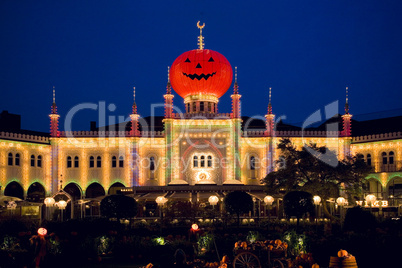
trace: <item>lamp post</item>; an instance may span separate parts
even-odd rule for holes
[[[366,196],[365,199],[368,206],[369,204],[370,208],[370,213],[372,213],[372,207],[374,204],[376,200],[376,196],[372,194],[370,194]]]
[[[316,209],[316,224],[318,221],[318,214],[319,210],[318,206],[320,205],[321,201],[321,200],[320,196],[317,195],[313,197],[314,204]]]
[[[264,202],[268,208],[268,220],[270,217],[270,207],[274,201],[274,198],[272,196],[268,195],[264,197]]]
[[[163,196],[158,196],[155,201],[156,201],[157,204],[159,208],[159,215],[162,221],[163,217],[163,213],[162,211],[163,205],[169,200]]]
[[[50,197],[46,197],[48,198],[45,198],[44,203],[46,207],[46,219],[49,220],[50,220],[50,211],[51,207],[53,207],[55,203],[55,202],[54,198]]]
[[[340,208],[341,226],[342,225],[343,219],[343,206],[345,205],[346,201],[347,200],[343,197],[338,197],[336,200],[336,202]]]
[[[60,210],[61,212],[61,220],[63,223],[63,212],[67,205],[67,202],[63,200],[60,200],[60,201],[56,203],[56,204]]]

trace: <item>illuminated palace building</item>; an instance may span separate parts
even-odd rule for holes
[[[237,80],[227,59],[220,53],[204,48],[202,32],[198,38],[198,49],[185,52],[174,61],[170,69],[166,92],[163,96],[165,103],[165,113],[163,117],[141,118],[134,100],[130,123],[126,123],[122,131],[111,131],[112,127],[94,128],[89,131],[59,131],[59,118],[54,97],[50,117],[50,133],[40,133],[19,129],[18,116],[9,114],[5,111],[1,114],[0,151],[0,176],[1,196],[13,196],[30,201],[42,202],[45,197],[54,195],[63,189],[74,202],[81,200],[100,200],[103,196],[121,191],[143,201],[155,202],[156,197],[162,195],[169,199],[180,198],[193,201],[205,200],[213,193],[222,198],[227,191],[243,190],[252,194],[257,202],[265,196],[261,179],[274,169],[279,153],[276,148],[281,138],[288,137],[298,146],[315,142],[319,146],[325,145],[337,152],[339,160],[350,154],[362,153],[368,164],[374,167],[373,173],[368,176],[366,193],[374,193],[379,200],[388,200],[389,206],[399,206],[402,195],[402,136],[397,127],[401,125],[401,117],[387,118],[368,121],[353,121],[353,136],[352,131],[352,117],[346,100],[345,112],[337,121],[341,127],[339,131],[327,131],[324,125],[314,128],[306,129],[275,122],[271,101],[267,98],[267,112],[264,120],[253,120],[249,125],[247,118],[241,116],[240,105],[241,97]],[[218,100],[231,86],[234,75],[231,113],[218,113]],[[175,113],[173,90],[184,99],[185,113]],[[6,121],[17,122],[13,129],[12,123]],[[145,124],[154,121],[153,125]],[[201,31],[203,26],[198,25]]]

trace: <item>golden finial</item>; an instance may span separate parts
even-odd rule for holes
[[[55,103],[55,86],[53,86],[53,103]]]
[[[166,67],[168,68],[167,75],[168,79],[168,83],[170,83],[170,79],[169,75],[170,71],[170,66]]]
[[[198,38],[198,42],[199,48],[201,51],[204,47],[204,37],[202,35],[202,30],[205,26],[205,24],[204,22],[201,26],[200,23],[200,21],[198,21],[197,24],[197,26],[200,30],[200,36]]]
[[[237,66],[235,66],[235,83],[237,83]]]
[[[134,103],[135,105],[135,100],[136,94],[135,87],[133,87],[133,95]]]

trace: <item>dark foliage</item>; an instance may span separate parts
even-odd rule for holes
[[[101,215],[108,218],[116,218],[118,219],[135,217],[137,213],[137,208],[138,206],[136,201],[132,198],[127,196],[121,195],[109,195],[102,200],[100,205]]]
[[[302,191],[293,191],[286,194],[283,199],[284,210],[286,214],[288,217],[295,216],[296,216],[298,220],[299,218],[303,217],[306,213],[312,213],[314,210],[313,200],[313,196],[310,193]]]
[[[377,222],[375,216],[371,213],[370,212],[365,210],[359,206],[357,206],[347,210],[344,223],[344,230],[347,231],[352,231],[358,233],[364,233],[370,230],[374,230],[377,226]]]
[[[250,195],[245,192],[239,191],[235,191],[227,194],[224,199],[225,210],[231,214],[235,214],[237,215],[238,223],[239,223],[240,214],[247,213],[252,210],[253,203],[252,198]]]

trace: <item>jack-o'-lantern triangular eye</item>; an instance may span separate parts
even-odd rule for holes
[[[210,59],[209,58],[208,62],[214,62],[214,60],[211,56]]]
[[[185,61],[186,62],[191,62],[188,57]]]

